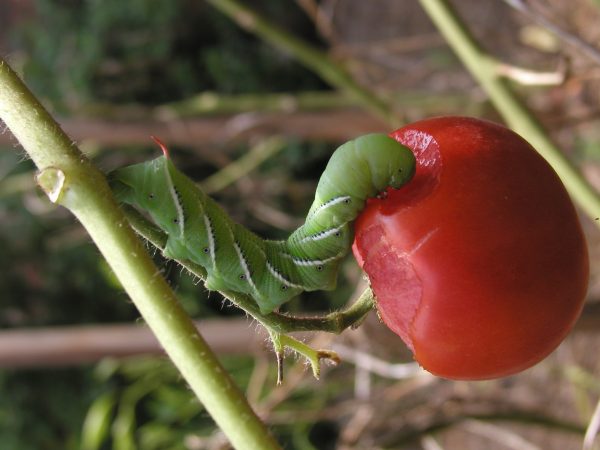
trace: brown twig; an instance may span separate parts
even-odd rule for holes
[[[75,365],[95,362],[106,357],[118,358],[144,354],[158,355],[164,353],[151,333],[146,326],[130,324],[114,324],[110,325],[97,325],[6,330],[0,331],[0,367],[37,367]],[[196,322],[206,340],[218,354],[251,354],[261,352],[266,346],[267,334],[262,327],[254,326],[246,319],[213,319]],[[575,332],[596,333],[600,330],[600,304],[589,304],[575,327]],[[341,356],[352,361],[352,355],[345,354],[342,348]],[[309,335],[300,333],[295,335],[303,339]],[[375,367],[374,372],[378,373]]]

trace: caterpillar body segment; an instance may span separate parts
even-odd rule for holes
[[[276,241],[263,239],[233,221],[221,207],[174,166],[162,144],[164,155],[153,160],[115,170],[108,175],[117,200],[148,212],[151,218],[169,236],[164,251],[166,257],[191,261],[204,267],[207,273],[205,284],[209,290],[227,290],[243,293],[255,299],[262,313],[268,313],[304,291],[331,289],[335,287],[340,262],[350,249],[353,239],[352,223],[364,207],[367,198],[375,196],[389,187],[398,188],[410,180],[414,172],[415,163],[412,151],[382,133],[360,137],[343,145],[334,152],[318,184],[316,195],[304,224],[291,234],[287,240]]]

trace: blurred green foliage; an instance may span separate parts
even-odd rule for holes
[[[125,2],[118,0],[35,0],[38,15],[32,22],[11,32],[15,46],[26,54],[23,69],[30,87],[62,111],[89,101],[96,101],[157,103],[163,101],[173,101],[201,91],[209,90],[226,93],[266,92],[323,88],[320,80],[290,58],[246,33],[206,3],[190,0],[163,2],[136,0]],[[315,38],[309,22],[291,3],[282,7],[278,1],[263,2],[259,4],[268,9],[270,15],[306,38]]]
[[[76,369],[71,370],[19,371],[0,371],[0,441],[4,449],[25,450],[64,450],[77,449],[78,430],[81,426],[81,418],[85,415],[88,405],[93,399],[98,388],[83,370]]]

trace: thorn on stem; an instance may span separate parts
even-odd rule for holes
[[[47,167],[36,175],[36,181],[38,184],[44,191],[47,195],[52,203],[58,203],[65,189],[65,173],[60,169],[53,167]]]

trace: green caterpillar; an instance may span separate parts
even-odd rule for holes
[[[319,181],[315,198],[304,224],[292,233],[287,240],[265,240],[231,220],[223,209],[174,166],[164,145],[155,138],[165,154],[153,160],[115,170],[108,176],[117,199],[148,212],[153,220],[169,237],[163,254],[168,258],[189,260],[204,267],[207,272],[205,284],[208,290],[227,290],[246,294],[254,298],[263,314],[268,314],[303,291],[327,290],[335,287],[340,260],[349,252],[353,238],[352,223],[363,208],[367,198],[377,196],[388,187],[399,188],[412,178],[415,168],[414,156],[409,149],[384,134],[370,134],[344,144],[335,151]]]

